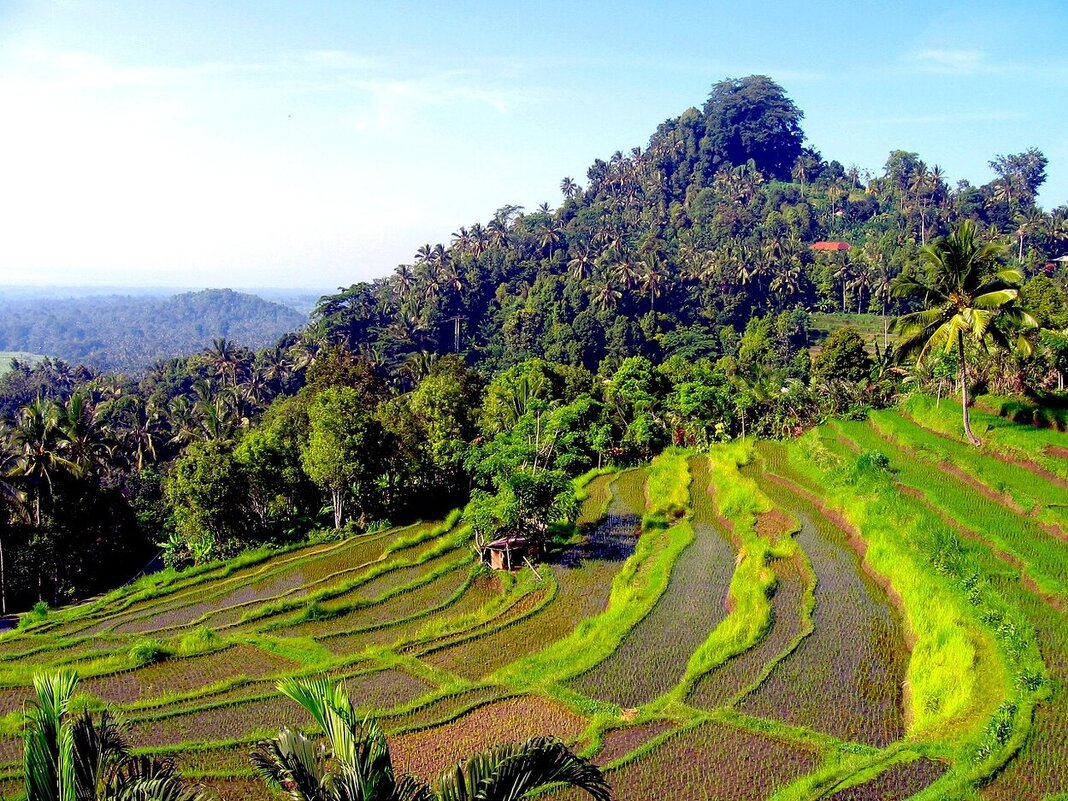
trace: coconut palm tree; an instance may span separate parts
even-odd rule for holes
[[[932,352],[940,348],[947,352],[956,351],[959,363],[964,432],[971,444],[981,444],[970,428],[967,365],[965,343],[966,336],[985,348],[988,338],[1007,348],[1011,346],[1007,333],[995,323],[999,318],[1018,331],[1037,328],[1036,320],[1016,303],[1023,277],[1019,270],[999,268],[998,259],[1004,254],[1004,246],[997,243],[983,243],[973,222],[965,220],[954,232],[922,248],[922,260],[927,269],[925,280],[912,276],[900,275],[891,283],[894,296],[923,296],[926,308],[903,316],[894,322],[900,333],[897,348],[902,357],[915,356],[917,363],[925,361]],[[1032,347],[1021,334],[1016,339],[1015,345],[1026,354]]]
[[[34,675],[35,697],[28,709],[24,756],[24,785],[27,801],[198,801],[206,797],[198,788],[186,786],[178,775],[172,762],[133,756],[114,717],[106,710],[95,720],[89,712],[73,715],[68,708],[79,678],[73,673],[61,672],[54,675]]]
[[[500,746],[481,752],[443,773],[436,792],[420,779],[395,771],[387,741],[377,722],[369,718],[359,719],[341,684],[331,685],[327,680],[289,679],[279,682],[278,689],[307,710],[327,737],[322,749],[302,733],[283,728],[276,738],[259,742],[253,749],[250,761],[271,787],[283,789],[294,801],[490,801],[520,801],[536,789],[552,783],[563,783],[583,790],[598,801],[610,801],[611,790],[597,766],[578,756],[556,738],[537,737],[517,745]]]
[[[575,252],[574,256],[568,262],[569,273],[571,277],[577,281],[585,281],[591,277],[593,265],[593,259],[592,255],[588,249],[583,249]]]
[[[5,449],[6,432],[0,428],[0,514],[13,518],[29,521],[29,516],[26,504],[27,497],[18,484],[18,478],[23,472],[23,466],[20,456]],[[0,614],[6,615],[6,578],[3,542],[0,538]],[[0,521],[0,532],[4,521]]]
[[[63,456],[59,408],[54,402],[37,399],[21,409],[15,423],[8,435],[8,443],[19,460],[23,476],[27,479],[32,491],[34,526],[41,527],[42,501],[47,490],[48,498],[52,496],[55,476],[63,472],[78,474],[78,465]]]
[[[622,294],[610,283],[606,281],[599,284],[593,291],[593,303],[603,311],[610,309],[614,309],[618,304]]]

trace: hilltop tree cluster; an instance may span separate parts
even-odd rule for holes
[[[911,153],[894,151],[878,177],[828,160],[804,144],[800,111],[772,80],[758,76],[717,84],[705,105],[659,125],[648,145],[591,165],[584,185],[565,177],[558,208],[502,207],[489,221],[459,228],[449,244],[424,245],[390,276],[324,296],[309,327],[256,354],[222,339],[204,353],[159,363],[140,377],[99,373],[53,360],[16,367],[0,379],[3,512],[0,517],[1,582],[12,606],[23,608],[39,598],[55,603],[127,579],[160,549],[171,564],[207,561],[253,545],[298,540],[315,528],[361,530],[433,515],[473,500],[468,515],[490,533],[542,514],[567,517],[571,477],[596,467],[645,460],[671,443],[695,447],[741,435],[792,436],[829,414],[856,414],[891,401],[907,382],[945,395],[965,358],[968,383],[997,393],[1062,389],[1068,358],[1065,271],[1052,260],[1068,249],[1068,207],[1043,213],[1035,203],[1047,161],[1037,150],[994,159],[995,181],[949,187],[942,172]],[[999,309],[1031,312],[1033,327],[1018,314],[990,314],[957,349],[937,347],[915,368],[898,361],[888,333],[873,343],[846,327],[820,345],[812,338],[812,313],[868,313],[888,318],[920,311],[927,297],[909,295],[902,286],[935,286],[930,246],[968,219],[993,272],[1008,270]],[[813,251],[816,241],[848,241],[850,250]],[[1023,337],[1030,353],[1001,346]]]

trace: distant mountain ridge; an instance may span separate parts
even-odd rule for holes
[[[299,329],[307,322],[307,317],[291,307],[228,289],[212,289],[160,298],[113,295],[66,299],[0,300],[0,351],[25,351],[44,354],[105,370],[137,370],[146,368],[158,359],[194,353],[210,345],[213,338],[224,337],[252,349],[270,345],[284,334]]]

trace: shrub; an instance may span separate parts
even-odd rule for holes
[[[161,642],[157,640],[148,639],[139,641],[132,646],[129,651],[130,660],[139,667],[161,661],[169,657],[172,652]]]
[[[25,628],[36,623],[43,621],[47,618],[50,608],[46,601],[41,600],[33,605],[31,610],[22,615],[18,623],[18,628]]]

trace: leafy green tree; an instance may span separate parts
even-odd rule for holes
[[[621,432],[620,445],[639,459],[649,458],[669,441],[665,420],[662,411],[662,401],[666,394],[666,382],[663,376],[657,372],[650,361],[643,357],[626,358],[607,382],[604,389],[605,402],[611,413],[613,421]]]
[[[1010,207],[1015,209],[1033,203],[1039,189],[1045,181],[1048,159],[1038,148],[1031,148],[1018,154],[999,155],[989,162],[989,166],[998,174],[997,188],[1001,190],[1001,196]]]
[[[248,492],[246,503],[257,528],[257,538],[276,540],[290,537],[301,530],[310,528],[314,517],[311,513],[317,506],[317,489],[302,468],[301,449],[308,436],[307,393],[276,400],[267,411],[261,423],[244,434],[234,449],[234,460],[243,472]]]
[[[705,135],[701,142],[701,148],[713,171],[724,162],[733,166],[742,165],[751,160],[757,170],[783,180],[790,180],[792,168],[800,155],[804,136],[801,127],[802,112],[786,95],[782,87],[766,76],[756,75],[740,79],[728,79],[715,84],[703,108]]]
[[[434,466],[449,482],[457,479],[470,443],[477,434],[477,417],[482,391],[482,381],[476,373],[465,366],[459,356],[449,355],[438,361],[427,376],[410,395],[410,406],[423,428]]]
[[[865,348],[864,342],[858,331],[850,326],[845,326],[834,331],[822,346],[812,361],[812,379],[817,382],[842,381],[857,383],[868,379],[873,363]]]
[[[171,508],[178,539],[165,548],[167,559],[174,564],[189,560],[199,563],[233,553],[248,540],[249,528],[247,514],[248,487],[245,475],[234,455],[232,442],[211,440],[193,443],[176,462],[164,485],[165,495]]]
[[[517,745],[501,745],[474,755],[443,773],[436,790],[411,775],[396,773],[387,740],[376,720],[358,717],[341,684],[332,687],[326,680],[286,679],[279,683],[279,691],[306,709],[326,736],[325,750],[303,734],[284,727],[274,739],[259,742],[252,751],[251,762],[272,789],[282,789],[295,801],[494,801],[520,801],[547,784],[562,783],[585,791],[597,801],[610,801],[611,791],[600,770],[555,738],[537,737]]]
[[[334,516],[334,527],[339,530],[345,519],[346,501],[352,499],[363,523],[371,492],[380,467],[381,428],[361,393],[350,387],[335,386],[322,390],[308,406],[309,437],[301,452],[301,461],[307,475],[321,488],[329,493]]]
[[[23,768],[24,790],[27,801],[199,801],[207,797],[199,788],[188,786],[180,778],[172,762],[133,755],[115,718],[106,710],[96,720],[88,711],[75,715],[69,708],[79,678],[73,673],[61,672],[54,675],[34,675],[35,697],[27,711]]]
[[[965,220],[950,235],[922,248],[922,256],[927,272],[923,278],[903,274],[893,281],[893,293],[898,296],[922,297],[926,308],[905,315],[895,321],[901,333],[896,347],[902,357],[912,356],[921,363],[935,350],[956,351],[959,362],[964,433],[975,446],[981,443],[970,427],[967,361],[965,346],[966,337],[983,346],[989,338],[1008,349],[1012,346],[1007,333],[998,323],[1008,323],[1018,330],[1038,327],[1031,315],[1015,304],[1023,278],[1018,270],[1001,269],[998,260],[1003,254],[1004,247],[995,243],[983,243],[973,222]],[[1015,345],[1026,353],[1032,348],[1023,336],[1018,336]]]

